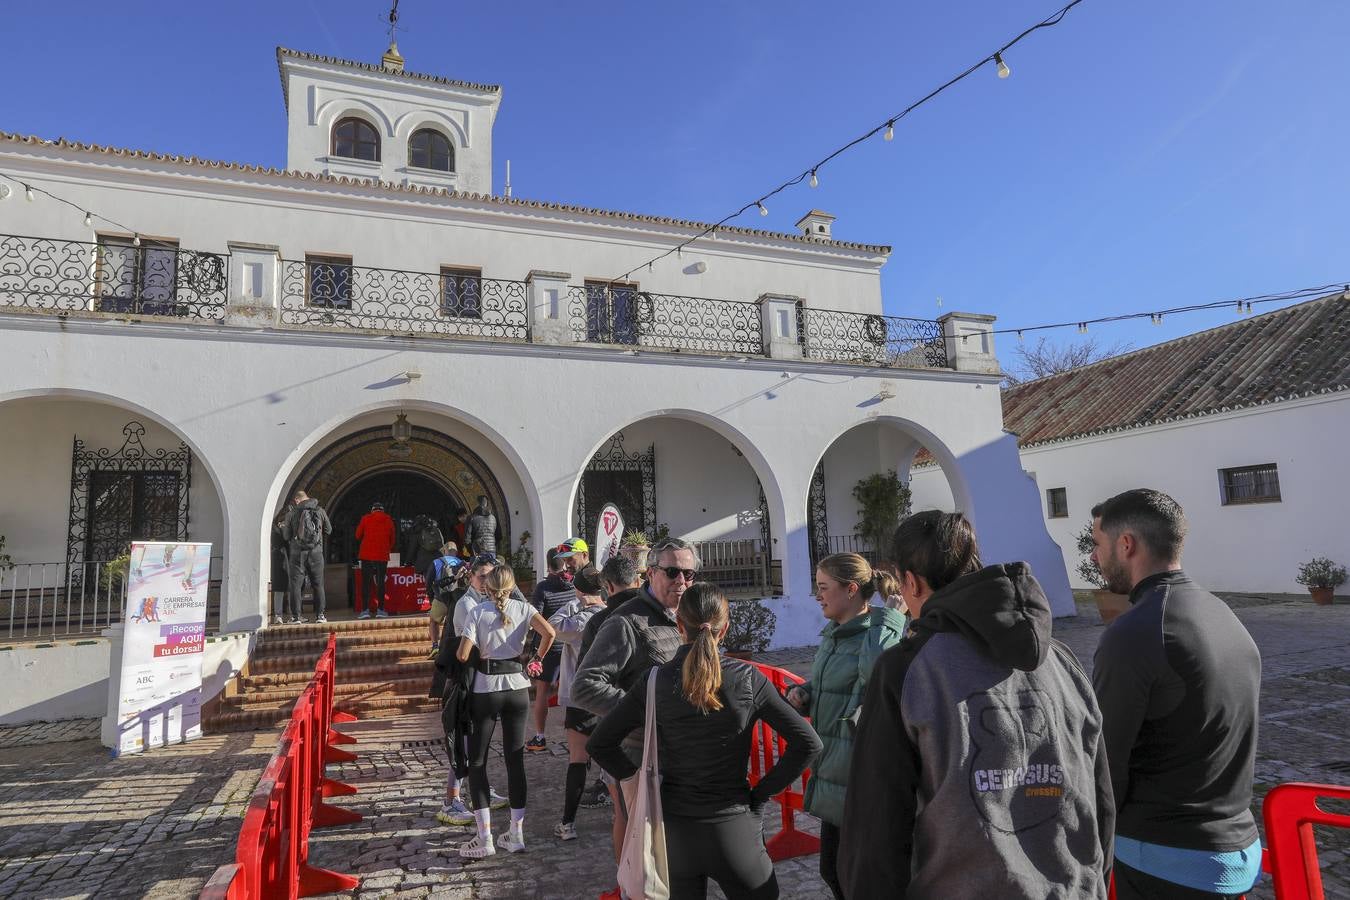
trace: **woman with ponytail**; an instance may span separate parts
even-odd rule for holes
[[[816,595],[826,621],[808,683],[789,689],[787,698],[794,707],[809,716],[825,747],[807,785],[803,808],[821,820],[819,866],[821,876],[836,898],[843,897],[836,869],[845,797],[850,774],[854,732],[869,674],[881,653],[900,642],[906,627],[904,616],[890,607],[870,605],[877,590],[877,575],[866,559],[856,553],[830,555],[818,563],[816,574]],[[893,589],[893,579],[885,584]]]
[[[751,665],[722,656],[719,645],[729,625],[728,600],[716,586],[701,581],[684,592],[675,614],[683,643],[672,660],[658,668],[655,696],[663,812],[672,900],[702,900],[712,879],[729,900],[770,900],[779,896],[775,875],[763,843],[761,813],[764,804],[798,778],[822,747],[812,728],[795,713],[760,672]],[[592,758],[617,780],[633,777],[638,769],[622,748],[623,738],[646,722],[647,685],[645,677],[628,692],[618,706],[600,722],[587,745]],[[745,776],[754,727],[763,718],[788,744],[775,766],[751,790]]]
[[[478,652],[470,709],[469,767],[471,796],[477,835],[459,848],[460,857],[476,859],[494,855],[498,844],[513,853],[524,851],[523,829],[526,801],[526,784],[524,764],[526,720],[530,704],[526,672],[534,670],[553,643],[555,631],[537,610],[514,594],[516,585],[511,567],[500,563],[480,577],[486,601],[471,608],[462,626],[456,659],[467,664],[476,648]],[[490,818],[491,795],[486,768],[490,742],[499,721],[502,725],[502,743],[507,772],[511,819],[510,828],[494,839]],[[539,649],[528,662],[522,662],[526,638],[532,629],[541,636]]]

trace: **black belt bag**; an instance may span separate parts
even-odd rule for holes
[[[520,674],[524,672],[524,664],[514,657],[507,659],[480,659],[477,663],[477,670],[486,675],[497,675]]]

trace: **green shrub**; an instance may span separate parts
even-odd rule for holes
[[[1296,578],[1297,583],[1312,588],[1336,588],[1347,581],[1347,569],[1343,566],[1339,566],[1331,559],[1324,557],[1318,557],[1300,565],[1298,574]]]

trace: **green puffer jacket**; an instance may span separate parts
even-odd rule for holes
[[[888,608],[874,607],[868,612],[842,625],[831,622],[821,633],[821,642],[814,660],[811,680],[800,687],[809,693],[808,711],[813,725],[825,746],[812,769],[805,793],[804,804],[806,811],[835,826],[842,825],[845,797],[850,770],[855,723],[852,719],[861,704],[868,676],[881,652],[899,643],[907,626],[903,614]]]

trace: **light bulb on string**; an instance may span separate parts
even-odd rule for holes
[[[1009,77],[1011,73],[1010,69],[1004,61],[1000,52],[996,52],[994,58],[997,68],[997,77],[1001,79],[1005,79]]]
[[[1154,326],[1161,326],[1163,323],[1163,315],[1160,313],[1156,313],[1151,315],[1151,321]]]
[[[1250,314],[1252,311],[1252,304],[1249,300],[1246,304],[1246,313]]]
[[[86,211],[84,218],[84,226],[88,227],[92,226],[92,214]]]
[[[133,238],[133,246],[137,247],[141,247],[141,239],[138,233]]]
[[[24,184],[26,200],[29,202],[34,202],[34,190],[28,185]]]
[[[1024,343],[1024,333],[1019,329],[1016,333],[1017,339],[1019,343]]]
[[[819,185],[819,181],[816,174],[816,170],[811,170],[810,179],[809,183],[811,188],[817,188]]]
[[[889,120],[884,136],[884,140],[889,142],[894,140],[894,122]]]
[[[758,211],[761,216],[768,216],[768,211],[762,202],[757,202]]]
[[[1087,323],[1078,323],[1078,334],[1087,334],[1089,329]]]
[[[1244,313],[1244,309],[1242,301],[1237,301],[1236,305],[1236,309],[1237,315],[1242,316]]]

